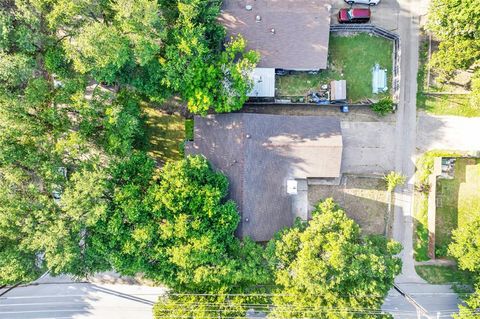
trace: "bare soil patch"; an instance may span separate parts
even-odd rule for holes
[[[344,175],[340,186],[312,185],[309,186],[308,195],[309,203],[312,207],[319,201],[327,198],[332,197],[336,203],[343,208],[348,216],[356,221],[360,226],[364,234],[384,234],[387,211],[387,195],[385,181],[381,178],[365,177],[353,175]]]

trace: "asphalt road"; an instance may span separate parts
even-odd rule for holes
[[[60,278],[50,278],[41,282],[15,288],[0,298],[0,318],[5,319],[102,319],[110,318],[123,319],[152,319],[152,306],[161,294],[165,292],[163,288],[124,284],[99,284],[76,282],[67,277]]]

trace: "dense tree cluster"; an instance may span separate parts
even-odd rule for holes
[[[438,51],[432,55],[431,64],[439,75],[440,81],[447,81],[451,79],[457,70],[472,70],[474,74],[471,85],[472,93],[472,103],[478,104],[480,97],[480,87],[479,83],[480,75],[479,67],[480,57],[480,23],[479,1],[443,0],[432,0],[430,5],[427,28],[440,41]]]
[[[251,85],[249,74],[259,57],[253,51],[245,52],[246,42],[241,38],[232,39],[224,48],[225,30],[216,21],[222,1],[185,0],[167,1],[145,0],[120,0],[116,1],[72,0],[1,0],[0,13],[0,61],[2,65],[0,72],[0,81],[4,86],[15,87],[25,85],[35,68],[35,64],[41,64],[42,71],[52,77],[63,80],[71,78],[73,72],[80,75],[87,75],[98,82],[128,88],[137,92],[145,99],[160,102],[174,95],[179,95],[186,101],[191,112],[204,114],[210,110],[225,112],[238,109],[242,106]]]
[[[168,298],[162,298],[155,308],[155,315],[157,319],[173,317],[204,318],[213,313],[230,318],[244,318],[246,310],[252,308],[268,314],[270,318],[388,318],[379,310],[396,276],[401,271],[401,260],[393,255],[400,253],[401,245],[378,235],[362,237],[358,225],[351,219],[330,199],[319,203],[310,221],[306,222],[298,220],[295,225],[280,232],[268,244],[263,257],[269,263],[269,270],[275,281],[270,284],[264,281],[262,286],[246,294],[229,294],[221,293],[213,295],[181,294],[173,294]]]
[[[238,219],[233,203],[223,205],[227,182],[224,177],[215,175],[204,161],[191,160],[157,171],[153,161],[143,152],[146,141],[140,101],[159,102],[175,94],[183,97],[192,112],[205,113],[212,110],[224,112],[241,107],[250,84],[247,76],[258,58],[255,52],[245,52],[245,40],[235,38],[223,48],[224,30],[216,21],[221,1],[180,0],[176,1],[134,0],[105,1],[81,0],[1,0],[0,7],[0,284],[33,279],[46,269],[55,274],[64,272],[82,276],[97,271],[115,268],[127,274],[141,272],[152,278],[170,283],[193,272],[197,278],[192,284],[207,281],[209,271],[229,274],[232,285],[253,279],[242,269],[249,263],[239,262],[258,247],[252,243],[241,243],[232,236]],[[172,201],[190,200],[176,193],[178,187],[184,187],[185,196],[197,197],[197,205],[181,208],[178,203],[159,202],[170,195]],[[236,263],[213,266],[211,258],[221,258],[225,253],[239,257]],[[174,170],[199,174],[182,176],[183,185],[174,184],[181,180]],[[169,263],[169,270],[155,273],[161,263]],[[197,261],[185,269],[185,257]],[[185,286],[192,281],[183,278],[180,282]],[[212,218],[203,220],[201,213]],[[154,230],[152,220],[160,227]],[[182,233],[171,230],[182,227]]]

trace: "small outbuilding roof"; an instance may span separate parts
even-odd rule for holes
[[[229,37],[241,34],[247,41],[247,48],[258,51],[261,57],[258,67],[279,68],[294,70],[311,70],[326,69],[328,50],[330,26],[330,0],[224,0],[219,20],[226,28]]]
[[[255,68],[249,77],[253,80],[253,87],[251,91],[246,96],[253,97],[275,97],[275,69],[271,68]]]
[[[335,80],[330,82],[330,90],[331,94],[330,99],[333,101],[337,101],[346,100],[347,97],[346,92],[346,80]]]
[[[279,230],[287,226],[291,226],[294,220],[290,195],[287,192],[287,181],[293,179],[320,178],[336,178],[340,176],[340,171],[343,145],[339,119],[328,117],[304,116],[289,116],[239,113],[195,117],[195,128],[194,143],[187,148],[187,154],[203,154],[218,169],[222,171],[228,176],[230,183],[230,198],[236,201],[242,218],[237,232],[240,237],[248,236],[257,241],[267,241]]]

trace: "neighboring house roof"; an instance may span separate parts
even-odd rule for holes
[[[251,91],[246,96],[253,97],[275,97],[275,68],[255,68],[250,75],[250,77],[253,82],[253,87]]]
[[[288,179],[323,178],[335,178],[340,176],[342,149],[342,139],[340,122],[337,118],[308,116],[289,116],[243,113],[232,113],[195,118],[195,130],[194,143],[186,148],[187,154],[202,154],[211,162],[214,167],[222,171],[228,176],[230,183],[230,198],[236,201],[242,217],[237,233],[241,237],[249,236],[257,241],[266,241],[272,238],[274,233],[284,227],[292,225],[293,219],[291,200],[286,189]]]
[[[294,70],[311,70],[326,69],[329,39],[330,17],[330,0],[224,0],[219,20],[226,27],[228,36],[234,36],[241,34],[247,41],[247,48],[258,51],[261,57],[258,67],[279,68]],[[247,10],[246,6],[251,6],[251,10]]]

